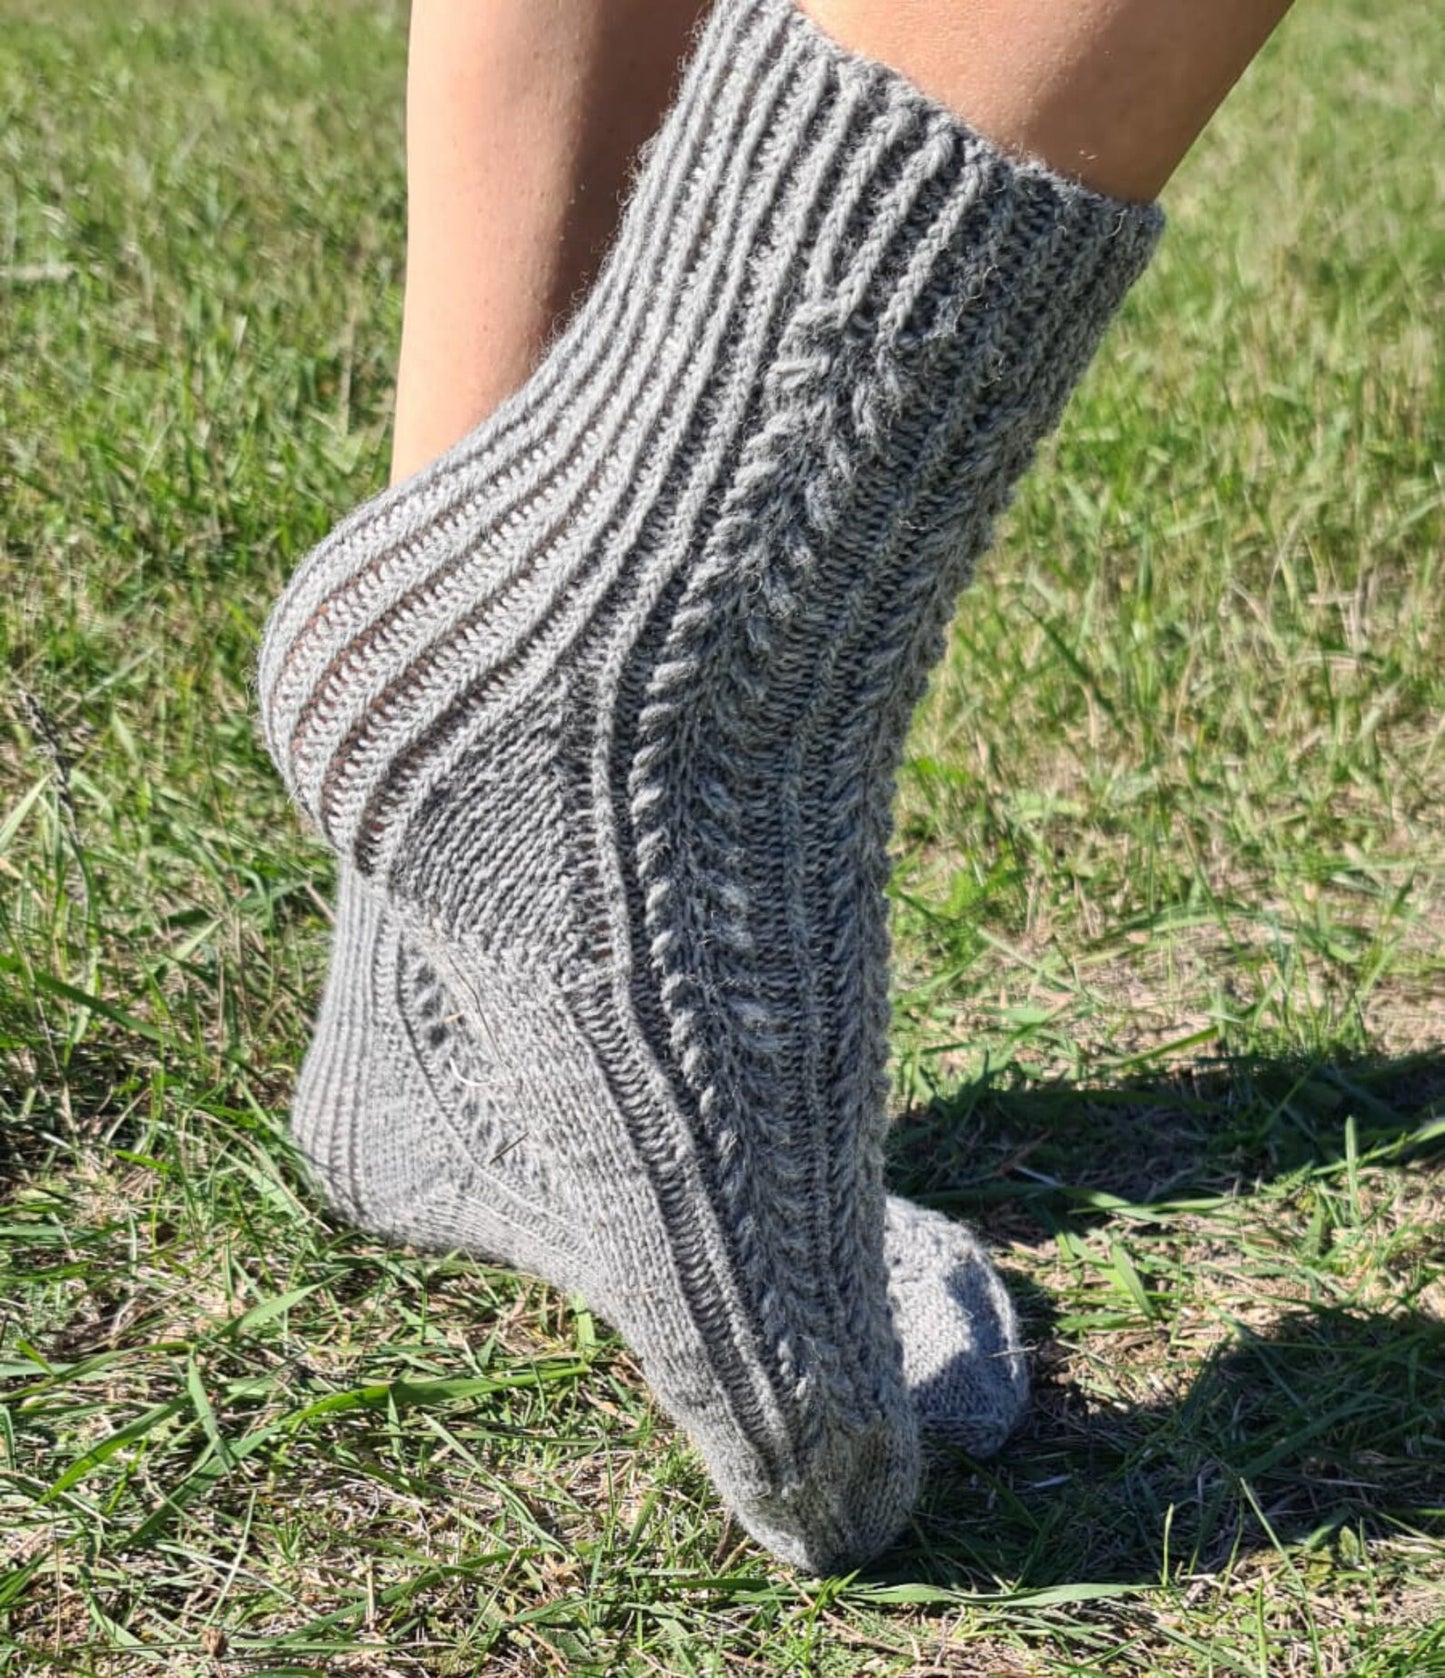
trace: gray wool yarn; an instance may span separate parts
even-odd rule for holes
[[[918,1427],[889,1304],[881,1157],[887,1017],[886,841],[903,734],[974,556],[1159,233],[1158,211],[1111,201],[1002,154],[885,67],[847,54],[785,0],[718,0],[636,181],[614,245],[589,296],[524,388],[438,462],[357,510],[305,560],[272,615],[259,661],[263,728],[289,788],[376,908],[398,918],[404,1010],[377,1017],[359,995],[336,1030],[353,1054],[327,1056],[334,1122],[311,1150],[341,1204],[385,1206],[392,1234],[491,1253],[581,1292],[635,1347],[657,1397],[688,1430],[738,1517],[784,1560],[818,1571],[859,1563],[897,1535],[917,1494]],[[402,1054],[408,1018],[451,1066],[462,1042],[471,1103],[364,1124],[345,1071],[378,1038]]]
[[[490,1201],[473,1185],[471,1168],[488,1133],[487,1102],[497,1094],[484,1042],[468,1026],[467,1013],[408,943],[397,916],[348,869],[341,870],[328,978],[293,1105],[293,1135],[338,1212],[361,1227],[428,1246],[516,1257],[516,1236],[488,1222]],[[984,1248],[968,1226],[890,1195],[885,1202],[884,1243],[891,1315],[902,1348],[904,1375],[925,1447],[956,1447],[979,1459],[997,1453],[1022,1414],[1028,1396],[1027,1366],[1012,1302]],[[531,1269],[554,1269],[555,1257],[535,1254]]]

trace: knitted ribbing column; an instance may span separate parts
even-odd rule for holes
[[[460,1012],[474,1102],[447,1115],[447,1134],[368,1133],[336,1087],[312,1147],[343,1202],[385,1204],[393,1233],[475,1247],[581,1291],[635,1346],[658,1397],[689,1430],[740,1518],[785,1559],[819,1569],[861,1560],[896,1534],[914,1499],[918,1441],[888,1304],[880,1159],[887,994],[884,886],[893,779],[907,722],[973,556],[1157,235],[1158,218],[1005,158],[889,70],[845,54],[785,0],[719,0],[637,181],[612,252],[587,301],[525,388],[433,467],[361,508],[306,560],[271,618],[259,672],[266,738],[294,796],[406,937],[406,1005],[445,1050]],[[360,1003],[342,1030],[360,1040],[389,1029]]]
[[[491,1113],[499,1093],[484,1039],[423,956],[405,939],[398,916],[364,888],[353,870],[344,870],[339,881],[330,970],[293,1103],[293,1135],[339,1213],[365,1228],[427,1245],[498,1252],[494,1226],[485,1221],[489,1197],[472,1187],[472,1161],[496,1129]],[[1022,1415],[1027,1399],[1027,1367],[1012,1301],[980,1241],[965,1224],[890,1196],[885,1203],[884,1246],[892,1321],[903,1351],[904,1374],[925,1447],[961,1448],[977,1459],[997,1453]]]

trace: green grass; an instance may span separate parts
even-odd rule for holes
[[[5,1],[0,46],[0,1249],[0,1673],[86,1675],[682,1673],[1420,1677],[1445,1666],[1445,596],[1439,307],[1445,42],[1409,0],[1317,0],[1294,16],[1169,190],[1173,231],[1009,518],[918,721],[900,795],[895,1181],[988,1230],[1027,1314],[1038,1390],[1031,1420],[1000,1461],[939,1474],[905,1544],[859,1578],[792,1578],[721,1517],[709,1485],[607,1328],[538,1284],[466,1262],[384,1250],[325,1221],[284,1140],[286,1099],[325,962],[327,863],[300,834],[256,739],[248,681],[264,610],[307,545],[382,480],[402,249],[401,11],[377,5],[68,6],[54,23]]]

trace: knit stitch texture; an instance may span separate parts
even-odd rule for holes
[[[517,1255],[516,1235],[497,1229],[491,1199],[474,1179],[478,1164],[485,1168],[496,1090],[486,1046],[468,1024],[468,1013],[406,939],[399,918],[345,869],[338,890],[330,970],[293,1106],[293,1135],[338,1213],[364,1228],[427,1245]],[[1003,1445],[1027,1404],[1027,1366],[1013,1305],[983,1246],[967,1226],[890,1195],[885,1204],[884,1246],[891,1316],[902,1347],[905,1379],[925,1447],[961,1448],[977,1459],[992,1456]]]
[[[432,1134],[404,1122],[388,1140],[334,1124],[318,1164],[343,1198],[357,1171],[396,1184],[393,1234],[487,1251],[582,1292],[635,1346],[658,1398],[691,1432],[722,1491],[751,1530],[785,1559],[819,1570],[861,1561],[898,1533],[916,1495],[917,1428],[888,1302],[881,1153],[887,1015],[886,838],[902,737],[973,557],[1158,234],[1158,212],[1109,200],[1001,154],[887,68],[846,54],[785,0],[718,0],[636,182],[614,246],[588,298],[526,386],[436,464],[359,509],[306,559],[271,617],[259,670],[266,739],[293,795],[371,896],[406,928],[406,1006],[449,1040],[441,997],[464,1014],[475,1109]]]

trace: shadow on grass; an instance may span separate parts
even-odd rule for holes
[[[1263,1330],[1238,1320],[1254,1314],[1248,1277],[1234,1290],[1232,1335],[1189,1375],[1171,1330],[1146,1320],[1094,1330],[1085,1319],[1061,1325],[1050,1293],[1014,1272],[1007,1276],[1035,1351],[1033,1405],[1024,1426],[996,1463],[944,1465],[932,1475],[913,1541],[881,1564],[887,1578],[987,1590],[997,1579],[1023,1590],[1092,1582],[1151,1585],[1171,1576],[1221,1571],[1240,1554],[1287,1544],[1333,1568],[1357,1566],[1371,1537],[1413,1532],[1432,1545],[1445,1539],[1445,1323],[1419,1310],[1368,1312],[1331,1303],[1286,1304]],[[1063,1229],[1086,1230],[1126,1211],[1121,1229],[1158,1232],[1185,1201],[1201,1205],[1180,1238],[1219,1248],[1237,1239],[1232,1222],[1210,1234],[1207,1211],[1231,1195],[1267,1194],[1270,1182],[1354,1155],[1394,1164],[1437,1156],[1445,1144],[1438,1119],[1445,1088],[1445,1053],[1394,1061],[1253,1059],[1205,1065],[1166,1079],[1098,1088],[999,1088],[982,1080],[901,1119],[893,1138],[892,1187],[982,1226],[992,1239],[1039,1246]],[[1105,1398],[1120,1357],[1129,1365],[1133,1392],[1152,1385],[1162,1396],[1146,1404]],[[1074,1370],[1097,1355],[1101,1377],[1080,1386]]]
[[[1394,1060],[1340,1055],[1316,1058],[1251,1056],[1200,1062],[1158,1078],[1082,1087],[1065,1084],[1007,1085],[988,1075],[901,1116],[890,1134],[890,1184],[899,1192],[978,1222],[995,1241],[1036,1242],[1108,1217],[1119,1201],[1138,1207],[1259,1187],[1282,1175],[1345,1158],[1349,1127],[1359,1154],[1383,1147],[1397,1150],[1399,1160],[1445,1150],[1441,1105],[1445,1098],[1444,1050]]]
[[[1445,1538],[1445,1440],[1440,1437],[1440,1395],[1445,1392],[1445,1323],[1416,1312],[1368,1314],[1323,1307],[1289,1312],[1260,1335],[1245,1331],[1206,1360],[1182,1397],[1150,1405],[1087,1405],[1077,1391],[1055,1384],[1042,1368],[1029,1420],[998,1462],[978,1472],[963,1464],[936,1472],[918,1518],[916,1542],[883,1563],[887,1577],[985,1589],[996,1579],[1025,1590],[1092,1582],[1154,1584],[1169,1576],[1219,1572],[1244,1552],[1299,1545],[1341,1568],[1357,1565],[1372,1537],[1412,1532],[1433,1545]]]

